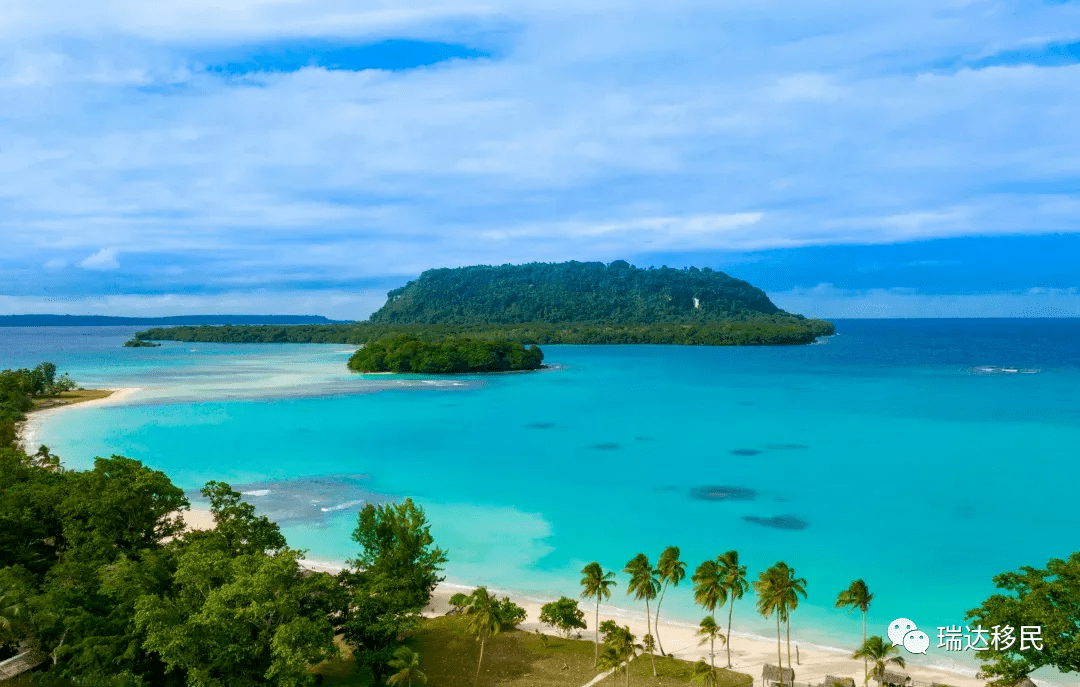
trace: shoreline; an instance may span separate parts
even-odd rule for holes
[[[801,642],[792,637],[792,657],[797,645],[799,661],[794,667],[796,683],[820,684],[827,675],[854,678],[857,685],[863,684],[863,664],[844,649]],[[732,670],[748,674],[759,681],[764,664],[776,665],[776,640],[741,631],[733,624],[731,635],[731,650]],[[653,633],[658,634],[666,652],[677,658],[693,662],[700,658],[709,659],[707,645],[701,645],[696,634],[697,625],[663,617]],[[890,670],[910,675],[916,686],[940,683],[954,687],[983,687],[985,682],[976,678],[974,669],[968,672],[938,665],[919,665],[909,662],[906,667],[889,666]],[[522,591],[489,587],[491,592],[500,596],[509,596],[528,613],[526,620],[518,625],[518,629],[530,633],[537,630],[548,635],[559,636],[554,629],[538,622],[542,601]],[[450,610],[449,599],[455,593],[472,591],[477,585],[443,581],[437,586],[427,607],[423,608],[422,615],[429,618],[443,615]],[[639,639],[647,633],[644,613],[609,604],[600,604],[600,621],[613,620],[622,625],[627,625]],[[183,514],[189,529],[210,529],[215,525],[209,510],[193,508]],[[340,561],[303,560],[301,566],[309,570],[334,574],[346,568]],[[595,607],[586,600],[577,599],[588,627],[581,631],[581,640],[593,640]],[[727,667],[726,647],[718,642],[716,649],[716,663],[718,667]],[[726,620],[718,609],[717,622]],[[786,643],[782,652],[786,662]]]
[[[44,422],[48,419],[68,409],[79,407],[102,406],[122,403],[138,392],[143,391],[142,387],[117,387],[96,390],[110,392],[106,397],[78,401],[37,409],[32,409],[26,413],[26,420],[18,424],[16,428],[16,445],[20,446],[26,453],[31,454],[37,449],[36,438]]]

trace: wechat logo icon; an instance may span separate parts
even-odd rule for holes
[[[906,618],[898,618],[890,623],[887,630],[888,635],[894,646],[903,646],[909,653],[925,655],[930,642],[927,634],[919,630],[914,622]]]

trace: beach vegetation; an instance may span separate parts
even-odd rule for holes
[[[657,573],[662,586],[658,600],[653,626],[656,633],[656,639],[661,656],[664,652],[658,631],[660,610],[668,585],[675,587],[686,577],[686,563],[680,559],[680,549],[676,546],[668,546],[662,553],[657,564]]]
[[[591,562],[581,570],[582,577],[580,583],[583,589],[580,596],[584,598],[596,599],[594,627],[594,666],[598,665],[599,655],[599,605],[601,601],[610,599],[611,589],[617,586],[614,572],[604,571],[598,562]]]
[[[355,570],[345,570],[337,576],[344,593],[338,597],[337,615],[341,629],[356,661],[371,671],[377,683],[382,683],[389,673],[394,654],[404,639],[415,632],[421,611],[430,601],[435,586],[443,579],[439,574],[447,559],[447,553],[435,545],[425,511],[409,498],[400,503],[368,504],[359,512],[352,539],[361,546],[357,558],[348,562]]]
[[[965,614],[970,626],[980,625],[984,628],[1012,626],[1020,639],[1023,628],[1040,628],[1037,642],[1015,642],[1007,647],[1001,641],[996,648],[992,643],[982,655],[985,661],[981,669],[984,676],[1001,684],[1015,684],[1039,668],[1052,667],[1064,674],[1080,672],[1080,552],[1074,552],[1067,559],[1053,558],[1042,568],[1027,566],[995,576],[992,581],[999,591]]]
[[[787,601],[787,593],[785,587],[785,582],[779,573],[776,565],[771,568],[762,571],[753,585],[758,598],[757,603],[757,611],[766,618],[775,616],[777,632],[777,650],[780,687],[784,686],[784,676],[782,656],[781,627],[781,621],[784,616],[784,611]]]
[[[568,638],[574,629],[586,629],[587,625],[584,620],[584,612],[579,609],[577,601],[564,596],[558,600],[542,605],[539,618],[541,622],[558,630],[564,637]]]
[[[861,578],[852,582],[849,587],[839,593],[836,602],[836,608],[847,608],[852,611],[856,609],[860,610],[862,615],[862,641],[865,646],[867,638],[866,629],[866,618],[868,610],[873,599],[873,595],[866,584]],[[864,678],[868,680],[868,659],[864,658]]]
[[[717,624],[713,615],[708,615],[701,620],[696,634],[702,637],[701,644],[708,642],[710,645],[710,668],[715,674],[715,642],[718,637],[723,643],[727,643],[727,639],[722,632],[722,627]]]
[[[388,664],[391,669],[397,671],[387,679],[387,684],[391,686],[403,685],[407,687],[412,687],[414,682],[419,685],[427,684],[427,677],[420,669],[421,656],[407,647],[403,646],[395,650],[394,657]]]
[[[704,607],[708,612],[712,627],[716,627],[715,616],[715,609],[726,601],[729,589],[725,583],[724,571],[717,559],[710,559],[701,563],[696,569],[691,578],[695,602]],[[711,655],[711,666],[715,668],[714,656]],[[705,620],[703,620],[700,627],[705,627]]]
[[[740,565],[738,552],[734,549],[717,556],[718,572],[721,579],[721,583],[728,598],[729,614],[726,639],[727,661],[727,668],[731,669],[731,631],[734,601],[741,599],[749,588],[746,566]]]
[[[870,636],[863,644],[851,657],[856,659],[862,658],[870,662],[873,666],[869,674],[865,679],[864,683],[868,683],[869,679],[873,678],[879,680],[884,677],[888,664],[894,664],[901,667],[905,667],[905,662],[900,653],[899,648],[890,642],[886,642],[881,636]]]
[[[695,684],[699,684],[705,687],[716,687],[718,678],[715,667],[708,664],[702,658],[694,664],[692,680]]]
[[[470,597],[470,602],[466,609],[468,617],[468,633],[475,635],[480,645],[476,673],[473,683],[474,687],[478,685],[483,662],[484,648],[489,637],[497,634],[503,629],[497,602],[488,592],[486,587],[478,587]]]
[[[629,561],[623,571],[631,576],[627,586],[627,594],[633,594],[635,599],[645,601],[646,605],[647,634],[652,634],[650,602],[656,598],[660,590],[658,572],[652,566],[647,556],[642,552]],[[653,675],[656,676],[654,652],[649,651],[650,661],[653,667]]]

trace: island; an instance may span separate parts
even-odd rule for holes
[[[125,347],[159,347],[162,345],[149,340],[133,338],[122,345]]]
[[[527,347],[520,343],[508,341],[461,338],[452,338],[441,341],[425,341],[409,334],[371,342],[352,355],[347,366],[351,369],[360,372],[435,373],[496,372],[540,369],[543,362],[543,354],[536,345]]]
[[[611,263],[589,262],[542,263],[431,269],[402,287],[389,292],[387,302],[366,321],[343,324],[309,324],[290,326],[183,326],[151,329],[135,334],[140,341],[166,340],[235,343],[335,343],[364,345],[405,336],[417,342],[439,343],[457,339],[527,346],[557,344],[779,345],[803,345],[834,333],[833,323],[787,312],[776,306],[760,288],[710,268],[639,268],[619,259]]]

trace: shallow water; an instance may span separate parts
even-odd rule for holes
[[[808,580],[808,595],[792,618],[802,640],[851,648],[860,632],[859,618],[832,607],[838,592],[860,576],[875,594],[868,631],[881,635],[893,617],[910,617],[936,639],[935,626],[963,624],[963,614],[992,592],[993,574],[1067,555],[1077,548],[1073,486],[1080,475],[1080,408],[1073,399],[1080,377],[1080,320],[837,321],[838,336],[813,346],[752,348],[544,346],[547,361],[560,367],[539,373],[437,378],[353,375],[344,370],[349,346],[167,344],[155,349],[121,349],[130,327],[0,331],[0,366],[29,365],[48,358],[86,385],[145,387],[129,405],[68,410],[44,422],[37,435],[72,467],[89,467],[94,455],[124,454],[164,470],[186,490],[216,478],[240,484],[250,500],[280,520],[292,545],[309,549],[312,559],[341,561],[355,554],[350,537],[359,503],[412,496],[427,508],[437,542],[451,552],[447,573],[453,581],[477,581],[542,597],[577,596],[578,570],[591,559],[617,571],[640,550],[655,559],[666,545],[679,545],[689,565],[734,548],[753,574],[782,559]],[[665,614],[693,623],[702,616],[686,584],[665,597]],[[755,613],[749,598],[736,605],[736,623],[747,632],[770,636],[774,627]],[[971,658],[937,649],[933,641],[927,663],[946,664]]]

